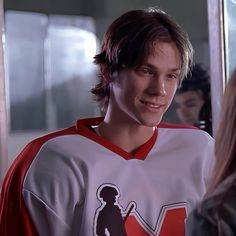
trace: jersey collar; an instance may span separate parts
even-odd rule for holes
[[[145,160],[148,154],[152,148],[157,138],[157,130],[156,128],[151,138],[132,153],[127,152],[121,148],[115,145],[106,139],[96,134],[91,127],[91,126],[95,126],[100,124],[103,121],[104,117],[94,117],[96,118],[92,118],[82,119],[78,120],[76,124],[76,131],[77,133],[94,141],[122,157],[127,160],[134,159],[136,159]]]

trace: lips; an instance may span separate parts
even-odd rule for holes
[[[156,103],[149,101],[141,100],[139,101],[147,107],[147,108],[155,111],[160,109],[163,108],[164,108],[164,104],[162,103]]]

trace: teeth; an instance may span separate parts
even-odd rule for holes
[[[147,102],[144,102],[144,104],[150,107],[157,108],[161,106],[159,105]]]
[[[154,104],[147,103],[148,106],[156,108],[160,106],[157,105],[154,105]]]

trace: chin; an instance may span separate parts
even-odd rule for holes
[[[145,126],[150,127],[154,127],[160,124],[161,120],[161,117],[160,119],[156,120],[158,119],[154,120],[143,120],[143,122],[140,122]]]

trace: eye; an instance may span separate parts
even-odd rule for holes
[[[151,69],[147,68],[143,68],[142,70],[144,74],[153,75],[153,73]]]
[[[186,106],[187,108],[191,108],[196,106],[196,104],[194,103],[187,103]]]
[[[172,73],[170,74],[168,74],[168,78],[170,79],[174,79],[175,80],[179,78],[179,75]]]
[[[152,71],[153,70],[147,67],[139,67],[137,70],[138,73],[145,76],[153,76],[154,74],[154,72]]]

